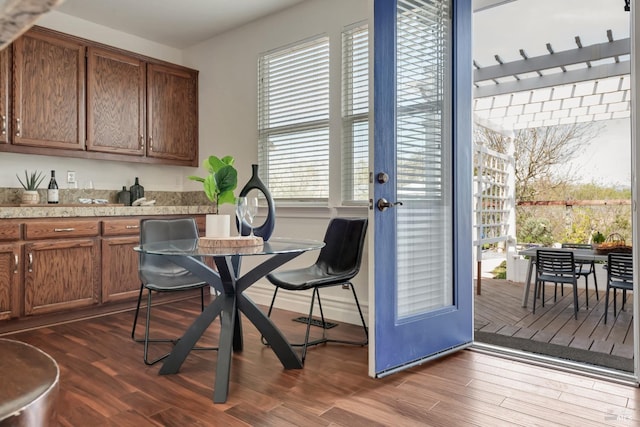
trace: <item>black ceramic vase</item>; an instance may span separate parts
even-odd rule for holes
[[[252,176],[242,189],[239,194],[240,197],[246,196],[251,190],[257,190],[262,192],[267,202],[268,208],[266,219],[262,225],[253,228],[254,235],[261,237],[266,242],[271,236],[274,230],[275,224],[275,206],[274,201],[268,189],[258,176],[258,164],[252,164]],[[250,225],[243,219],[241,235],[250,235]],[[240,231],[240,225],[236,217],[236,223]]]

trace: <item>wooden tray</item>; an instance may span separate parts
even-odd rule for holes
[[[599,245],[595,247],[595,253],[601,255],[607,255],[610,253],[632,253],[632,247],[626,245],[604,246]]]
[[[259,246],[263,244],[263,238],[256,236],[252,237],[248,236],[233,236],[231,237],[200,237],[198,243],[200,247],[221,248],[231,248],[248,247]]]

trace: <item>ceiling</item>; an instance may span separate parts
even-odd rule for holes
[[[223,32],[305,1],[305,0],[139,0],[66,0],[55,9],[60,12],[165,45],[181,49],[192,46]]]
[[[55,10],[76,17],[168,46],[183,49],[197,44],[223,32],[300,3],[307,0],[126,0],[66,0]],[[516,1],[514,0],[473,0],[473,6],[475,11],[488,9]]]

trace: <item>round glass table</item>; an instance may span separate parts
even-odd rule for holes
[[[221,326],[213,400],[217,403],[227,402],[232,351],[242,351],[243,345],[240,312],[254,325],[269,344],[285,369],[299,369],[303,367],[302,362],[282,333],[265,314],[244,292],[255,283],[277,268],[305,252],[320,249],[325,246],[323,241],[279,238],[274,238],[255,246],[231,247],[218,246],[212,247],[199,244],[199,239],[157,241],[138,246],[133,249],[138,252],[168,257],[172,262],[183,267],[213,287],[219,293],[188,328],[165,360],[159,374],[176,374],[190,351],[208,327],[218,316],[221,320]],[[262,262],[243,275],[240,274],[241,259],[247,256],[266,256]],[[205,263],[207,257],[214,259],[215,269]]]

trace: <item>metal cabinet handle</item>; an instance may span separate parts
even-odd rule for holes
[[[70,232],[75,231],[75,228],[54,228],[54,232]]]
[[[6,115],[3,114],[1,117],[2,122],[1,127],[1,134],[4,135],[5,135],[7,130],[7,126]]]
[[[18,273],[19,265],[19,258],[18,254],[14,254],[14,274],[16,274]]]
[[[28,272],[32,272],[33,270],[33,257],[32,253],[29,253],[28,256],[29,261],[28,264]]]
[[[18,137],[22,136],[21,135],[21,122],[20,118],[16,118],[16,131],[15,135]]]
[[[144,147],[144,135],[142,134],[140,134],[140,149],[143,149]]]
[[[150,135],[149,137],[149,150],[152,151],[153,151],[153,139]]]
[[[137,229],[140,227],[137,225],[128,225],[124,228],[129,229]]]

